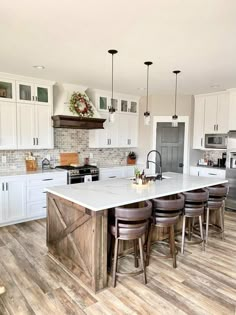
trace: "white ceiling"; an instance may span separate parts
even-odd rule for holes
[[[146,68],[142,62],[150,60],[154,63],[150,68],[150,93],[172,93],[174,88],[174,76],[171,70],[178,69],[182,70],[179,80],[179,93],[194,94],[236,87],[236,0],[99,0],[42,0],[38,1],[26,0],[9,0],[1,3],[0,34],[1,41],[0,56],[0,71],[73,83],[104,89],[111,89],[111,57],[106,50],[113,48],[119,51],[114,60],[115,91],[137,94],[145,94],[145,90],[141,92],[136,89],[146,86]],[[33,65],[44,65],[46,69],[40,71],[32,68]],[[216,89],[209,87],[216,84],[221,86]]]

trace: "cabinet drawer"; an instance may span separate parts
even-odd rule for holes
[[[46,202],[46,193],[45,189],[48,187],[55,186],[65,185],[65,183],[63,180],[59,181],[57,180],[53,180],[49,182],[44,182],[37,186],[28,186],[27,193],[27,202],[32,202],[41,200],[45,200]]]
[[[51,173],[36,175],[37,176],[33,175],[28,177],[28,187],[32,187],[37,186],[46,187],[58,185],[66,185],[67,183],[67,173],[65,172],[64,174],[64,172],[61,174],[49,174]]]
[[[31,217],[44,216],[46,217],[47,213],[46,203],[46,199],[45,201],[36,202],[32,203],[28,203],[27,208],[27,217]]]

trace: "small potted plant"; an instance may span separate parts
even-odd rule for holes
[[[130,152],[129,153],[127,157],[127,164],[132,165],[136,164],[136,154],[132,151]]]

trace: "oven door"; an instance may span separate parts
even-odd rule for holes
[[[68,179],[68,184],[72,184],[83,183],[85,180],[85,176],[87,175],[78,175],[76,176],[69,176]],[[97,181],[99,180],[99,176],[98,174],[96,175],[91,175],[92,181]]]

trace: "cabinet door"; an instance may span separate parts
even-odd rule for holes
[[[0,181],[0,224],[3,220],[3,215],[5,212],[4,196],[5,194],[5,183],[2,181]]]
[[[218,96],[216,95],[207,95],[205,99],[205,134],[210,134],[215,133],[217,132],[216,128],[217,122],[217,108]]]
[[[5,79],[0,78],[0,101],[15,102],[15,81],[11,80]]]
[[[51,86],[45,85],[40,85],[36,84],[35,87],[35,93],[34,93],[36,98],[36,102],[40,104],[45,105],[52,104],[52,90]]]
[[[5,183],[6,188],[5,195],[5,204],[4,221],[11,221],[15,220],[22,219],[26,216],[26,180],[24,179],[8,179]]]
[[[199,172],[199,168],[194,166],[191,166],[190,169],[190,175],[193,176],[199,176],[200,175]]]
[[[138,102],[136,101],[131,100],[130,102],[130,106],[129,111],[130,113],[134,113],[134,114],[138,113]]]
[[[217,116],[217,133],[228,133],[229,129],[229,97],[228,93],[223,93],[218,95],[218,99]]]
[[[121,99],[120,102],[120,109],[121,113],[127,113],[129,110],[129,103],[128,105],[129,101],[125,99]]]
[[[236,130],[236,90],[234,90],[230,91],[229,110],[229,130]]]
[[[25,82],[19,82],[19,80],[16,84],[17,88],[17,102],[20,103],[31,103],[35,101],[34,88],[34,84]]]
[[[200,96],[196,96],[195,98],[194,113],[194,121],[193,140],[193,149],[200,149],[204,148],[204,140],[205,142],[204,136],[205,116],[205,97]]]
[[[35,134],[35,105],[31,104],[23,104],[23,103],[17,105],[17,129],[18,131],[17,136],[18,148],[25,149],[35,148],[36,143]]]
[[[136,116],[129,116],[128,125],[128,146],[131,147],[137,147],[138,143],[138,117]]]
[[[120,114],[119,117],[120,117],[119,122],[119,129],[118,146],[121,147],[136,147],[137,145],[138,131],[138,116],[134,115]]]
[[[53,138],[51,122],[51,114],[52,116],[51,110],[51,106],[39,105],[35,105],[35,143],[35,147],[40,149],[44,148],[44,149],[53,147]]]
[[[16,125],[16,103],[4,102],[0,102],[0,149],[16,149],[17,147]]]
[[[98,109],[99,110],[104,111],[108,111],[108,97],[103,95],[97,95],[96,100],[96,105]]]

